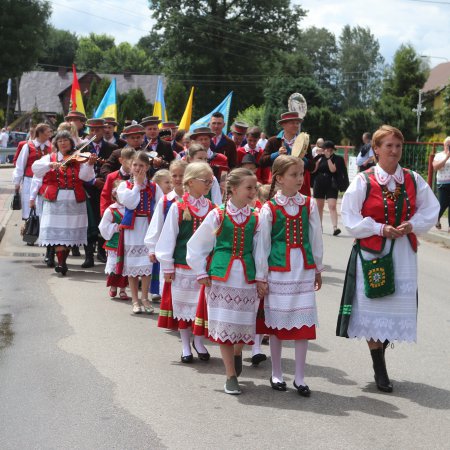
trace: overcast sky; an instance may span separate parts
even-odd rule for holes
[[[430,60],[431,67],[450,59],[450,0],[431,1],[425,0],[338,0],[334,1],[320,0],[293,1],[308,11],[307,16],[301,23],[302,28],[312,26],[325,27],[338,36],[343,26],[347,24],[354,26],[358,25],[367,26],[380,42],[381,52],[387,62],[391,61],[396,49],[403,43],[410,43],[415,47],[419,54],[433,56]],[[76,32],[79,35],[86,35],[92,32],[109,34],[115,37],[116,43],[127,41],[133,44],[149,31],[153,23],[147,0],[77,0],[50,0],[53,10],[52,23],[55,27]]]

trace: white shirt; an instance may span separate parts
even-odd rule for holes
[[[9,133],[5,131],[0,133],[0,146],[6,148],[8,143],[9,137]]]
[[[21,183],[25,173],[26,166],[28,161],[29,153],[29,146],[28,141],[22,148],[16,162],[16,165],[13,172],[13,183],[17,186]],[[43,143],[41,143],[36,139],[32,141],[32,142],[37,150],[40,148],[42,152],[46,146],[47,148],[51,145],[49,140]]]
[[[268,139],[259,139],[257,143],[257,147],[259,147],[263,149],[264,150],[266,145],[268,141]]]
[[[437,183],[440,184],[450,184],[450,157],[446,162],[443,168],[437,170]],[[444,161],[446,157],[446,153],[444,151],[437,153],[434,158],[434,161],[439,162],[440,162]]]
[[[127,186],[127,182],[125,181],[119,184],[117,191],[117,197],[120,203],[130,210],[134,210],[139,205],[140,199],[140,191],[145,189],[148,180],[144,180],[144,182],[142,185],[134,184],[130,190]],[[162,191],[158,185],[156,185],[155,198],[155,206],[159,201],[163,195]]]

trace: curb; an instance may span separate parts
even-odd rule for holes
[[[13,213],[13,210],[9,209],[8,209],[2,220],[0,224],[0,242],[1,242],[4,236],[6,231],[6,227]]]
[[[428,242],[430,242],[442,245],[443,247],[450,248],[450,233],[447,233],[447,235],[435,232],[429,232],[425,234],[418,237],[420,238],[418,239],[422,239]]]

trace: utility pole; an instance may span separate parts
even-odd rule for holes
[[[422,107],[422,93],[423,91],[419,89],[419,98],[418,102],[417,107],[412,109],[413,112],[416,112],[417,118],[417,137],[416,141],[419,142],[420,134],[420,120],[422,112],[426,112],[426,107]]]

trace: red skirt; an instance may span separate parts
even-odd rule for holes
[[[208,318],[206,298],[205,290],[205,286],[202,284],[199,296],[195,320],[193,330],[194,335],[207,337],[209,336],[208,327]]]
[[[174,318],[173,315],[172,297],[171,290],[171,283],[164,282],[163,290],[161,298],[160,309],[157,326],[161,328],[164,328],[172,330],[178,330],[192,328],[193,322]]]
[[[114,274],[109,274],[107,277],[107,282],[106,286],[109,287],[126,288],[128,285],[128,277],[122,275]]]

